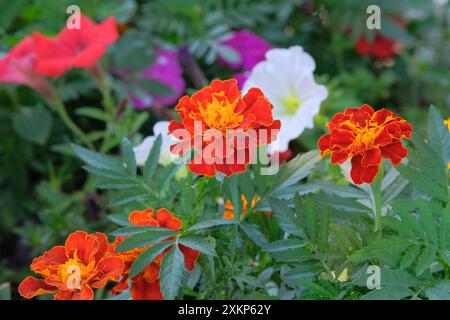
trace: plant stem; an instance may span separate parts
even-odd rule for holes
[[[381,200],[381,190],[383,178],[383,167],[382,162],[379,167],[379,170],[374,180],[371,185],[372,194],[372,198],[374,214],[374,231],[379,234],[378,235],[381,239],[381,219],[382,215]]]
[[[106,78],[105,72],[101,66],[97,64],[96,69],[97,82],[99,89],[102,95],[102,100],[103,106],[105,110],[109,117],[108,122],[107,120],[106,125],[105,132],[102,144],[100,148],[100,152],[104,152],[108,151],[107,148],[107,142],[111,136],[112,132],[114,132],[113,128],[115,119],[115,106],[114,101],[112,97],[110,87]]]
[[[92,143],[87,137],[84,133],[72,120],[67,112],[65,107],[63,103],[60,98],[55,96],[50,103],[57,111],[61,119],[64,123],[82,142],[86,146],[91,149],[95,149]]]

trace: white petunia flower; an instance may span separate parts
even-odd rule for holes
[[[281,152],[288,150],[288,145],[290,141],[296,138],[303,132],[305,128],[313,128],[313,117],[319,112],[321,102],[325,100],[328,95],[326,87],[315,82],[313,74],[315,67],[315,60],[299,46],[294,46],[287,49],[283,49],[277,48],[269,50],[265,55],[266,59],[255,66],[252,70],[249,77],[242,88],[245,94],[251,87],[257,87],[261,89],[265,95],[274,106],[273,110],[274,118],[281,120],[281,128],[278,141],[272,144],[270,152],[278,151]]]
[[[137,146],[133,148],[137,164],[137,165],[142,166],[144,165],[155,142],[160,133],[162,137],[162,141],[160,155],[159,164],[163,165],[167,165],[170,161],[170,149],[169,151],[170,145],[175,141],[172,141],[171,137],[168,133],[168,129],[169,121],[161,121],[154,124],[153,131],[154,135],[145,138],[142,143]]]

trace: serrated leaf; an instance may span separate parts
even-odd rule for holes
[[[75,144],[71,144],[72,148],[78,157],[91,166],[99,169],[103,169],[115,172],[121,175],[126,174],[125,169],[120,162],[115,159],[108,156],[103,155],[99,153],[91,151],[83,147],[79,146]]]
[[[421,275],[424,271],[428,269],[435,260],[436,258],[436,250],[434,247],[430,246],[425,246],[421,254],[418,258],[417,261],[416,270],[416,274],[417,276]]]
[[[413,245],[405,251],[405,252],[400,263],[399,267],[402,271],[410,267],[417,259],[417,258],[421,251],[421,246],[417,245]]]
[[[161,291],[163,295],[164,299],[173,300],[177,295],[180,289],[182,282],[185,268],[184,261],[184,257],[178,246],[174,246],[164,257],[161,264],[160,275],[159,273]]]
[[[128,139],[124,138],[122,141],[121,148],[122,153],[124,162],[126,167],[126,169],[132,176],[136,176],[137,170],[137,166],[132,144]]]
[[[156,232],[164,232],[165,234],[169,234],[176,235],[176,231],[167,228],[152,226],[131,226],[133,227],[128,227],[120,228],[110,233],[111,236],[131,236],[145,232],[149,231]]]
[[[214,246],[208,241],[204,239],[196,237],[182,237],[179,239],[179,243],[187,247],[192,249],[197,250],[207,255],[213,256],[217,256]]]
[[[123,252],[131,250],[137,248],[141,248],[151,244],[157,243],[161,241],[165,240],[174,234],[171,229],[171,232],[165,231],[161,232],[157,231],[149,231],[143,232],[125,239],[117,246],[116,251],[119,252]]]
[[[240,229],[257,245],[262,248],[267,246],[267,240],[263,234],[258,226],[258,225],[251,223],[245,223],[243,222],[239,224]]]
[[[361,297],[361,300],[400,300],[413,295],[414,293],[411,289],[404,287],[389,286],[382,288],[373,290]]]
[[[127,227],[132,225],[130,221],[129,223],[128,216],[130,215],[126,214],[110,214],[106,216],[108,217],[107,218],[118,225]]]
[[[307,176],[314,167],[321,159],[320,154],[317,150],[313,150],[301,155],[299,155],[281,167],[279,172],[276,176],[273,183],[273,188],[271,193],[275,193],[280,192],[285,189],[296,183],[300,180]]]
[[[156,170],[160,156],[160,152],[162,143],[162,138],[161,134],[159,134],[154,142],[144,166],[143,171],[143,177],[145,181],[147,181],[151,178],[152,178],[156,171]]]
[[[287,249],[303,248],[305,245],[303,241],[296,239],[287,239],[283,240],[278,240],[271,243],[270,243],[263,248],[264,251],[269,252],[275,252],[289,250]]]
[[[426,296],[431,300],[450,300],[450,281],[448,280],[444,280],[437,283],[434,287],[426,289]]]
[[[232,219],[211,219],[213,220],[209,220],[203,221],[188,228],[187,231],[195,231],[202,230],[210,228],[215,227],[226,225],[231,225],[236,223],[236,221]]]
[[[272,210],[274,216],[277,220],[281,228],[286,232],[297,236],[302,237],[303,235],[297,225],[297,218],[293,210],[291,210],[282,200],[271,198],[267,198],[268,201]]]
[[[165,250],[172,245],[173,245],[173,241],[169,241],[156,244],[147,249],[139,255],[139,256],[133,263],[130,270],[130,277],[133,277],[137,275],[141,272],[154,260]]]

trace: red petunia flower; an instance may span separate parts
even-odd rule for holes
[[[28,299],[38,295],[55,293],[54,299],[59,300],[92,300],[94,296],[93,288],[103,288],[109,280],[117,281],[122,274],[124,266],[124,262],[112,251],[105,234],[101,233],[89,234],[83,231],[78,231],[69,235],[64,246],[56,246],[46,252],[41,256],[34,259],[30,267],[32,271],[41,275],[44,279],[40,279],[29,276],[23,280],[19,287],[19,292],[21,296]]]
[[[374,37],[373,41],[369,42],[362,34],[357,40],[355,44],[355,48],[360,55],[366,55],[382,59],[387,58],[391,58],[398,54],[402,51],[402,45],[397,41],[384,36],[377,32]]]
[[[355,44],[356,51],[361,55],[366,55],[381,59],[390,58],[401,53],[403,49],[403,47],[401,43],[384,35],[377,31],[373,31],[376,32],[372,41],[368,41],[364,35],[365,34],[360,35]],[[407,24],[407,21],[400,17],[391,17],[392,22],[401,28],[405,28]]]
[[[246,165],[253,160],[257,145],[269,144],[276,139],[281,125],[280,120],[273,120],[272,105],[266,98],[260,89],[252,88],[243,97],[235,79],[222,81],[218,80],[213,80],[210,85],[200,90],[191,96],[185,96],[180,99],[176,109],[182,121],[170,121],[169,132],[182,142],[170,146],[174,154],[182,155],[193,148],[197,153],[187,166],[193,172],[200,175],[213,176],[217,171],[229,176],[246,170]]]
[[[46,78],[35,72],[33,68],[33,64],[35,60],[34,45],[34,40],[30,37],[25,37],[13,48],[5,56],[0,59],[0,83],[7,83],[22,84],[28,86],[37,91],[42,95],[50,99],[53,97],[53,91]]]
[[[164,251],[141,272],[136,276],[132,278],[131,285],[131,295],[134,300],[162,300],[163,296],[160,289],[159,275],[160,267],[163,258],[172,247],[169,247]],[[148,209],[141,211],[133,211],[129,217],[129,221],[137,226],[150,226],[161,227],[179,231],[182,225],[182,221],[175,217],[164,207],[156,211],[152,209]],[[120,282],[111,290],[113,294],[128,289],[129,272],[133,263],[139,256],[145,250],[153,245],[150,245],[143,248],[138,248],[128,251],[118,253],[125,264],[124,275]],[[178,249],[183,253],[187,270],[192,271],[195,267],[195,263],[199,256],[200,252],[196,250],[187,247],[180,244]],[[117,237],[113,247],[117,247],[126,237]],[[171,240],[169,237],[167,240]]]
[[[94,65],[104,54],[108,46],[116,42],[118,37],[115,17],[110,17],[101,23],[97,24],[87,17],[81,14],[79,29],[68,29],[66,25],[63,30],[58,34],[56,38],[48,38],[37,32],[33,34],[35,42],[35,48],[36,56],[35,69],[41,74],[54,77],[59,76],[71,68],[88,68]]]
[[[375,112],[368,104],[357,108],[346,108],[345,112],[336,114],[327,125],[330,129],[330,133],[323,136],[319,139],[318,144],[322,157],[331,154],[331,162],[335,164],[343,164],[347,159],[351,158],[351,177],[354,183],[358,184],[365,183],[371,183],[374,179],[378,171],[379,166],[383,158],[390,159],[394,165],[399,164],[403,158],[407,156],[408,152],[402,145],[401,138],[411,138],[412,127],[406,120],[385,109],[380,110]]]

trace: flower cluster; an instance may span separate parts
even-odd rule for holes
[[[118,282],[111,290],[112,295],[129,288],[129,275],[132,264],[138,258],[141,253],[153,245],[137,248],[124,252],[114,252],[119,245],[127,237],[117,237],[111,245],[104,233],[88,234],[83,231],[78,231],[69,235],[64,246],[56,246],[39,257],[35,258],[31,265],[31,270],[41,275],[44,279],[38,279],[30,276],[24,279],[19,287],[19,294],[27,299],[44,294],[55,293],[54,298],[58,300],[91,300],[94,296],[92,288],[103,288],[109,280]],[[169,246],[151,262],[147,265],[143,271],[131,279],[131,296],[136,300],[161,300],[163,296],[160,290],[159,277],[160,266],[163,258],[173,247]],[[162,208],[158,210],[148,209],[141,211],[133,211],[129,216],[129,221],[136,226],[148,226],[159,227],[179,231],[182,226],[182,222],[166,209]],[[199,256],[200,252],[180,244],[179,249],[184,254],[186,270],[192,271]],[[173,240],[169,238],[160,242]]]
[[[336,114],[327,125],[331,132],[319,138],[318,145],[323,157],[331,153],[331,162],[335,164],[342,164],[351,158],[351,177],[354,183],[359,184],[372,182],[377,174],[379,166],[383,158],[387,158],[395,165],[399,164],[403,158],[407,156],[408,152],[402,145],[401,138],[411,138],[412,127],[407,121],[387,110],[383,109],[375,112],[368,104],[357,108],[346,108],[345,112]]]
[[[89,234],[83,231],[78,231],[69,235],[64,246],[56,246],[33,260],[30,268],[34,272],[42,276],[43,280],[29,276],[23,280],[19,287],[19,292],[21,296],[28,299],[38,295],[54,293],[54,299],[59,300],[90,300],[94,298],[93,288],[103,288],[109,280],[116,281],[122,276],[124,268],[124,262],[112,249],[105,234],[101,233]]]
[[[173,248],[170,247],[165,250],[140,273],[131,279],[131,294],[134,300],[159,300],[164,299],[160,290],[159,275],[160,267],[163,257]],[[141,211],[133,211],[129,217],[129,221],[136,226],[149,226],[160,227],[170,229],[175,231],[179,231],[182,225],[182,221],[175,217],[165,208],[157,210],[149,209]],[[132,264],[139,256],[145,250],[153,245],[150,245],[143,248],[138,248],[125,252],[118,253],[125,263],[125,266],[122,280],[111,290],[114,293],[128,289],[128,282],[130,269]],[[186,269],[190,271],[194,269],[196,260],[198,259],[200,252],[196,250],[187,247],[180,244],[179,247],[184,256]],[[113,246],[115,248],[126,238],[118,236]],[[172,240],[170,238],[163,241]]]

